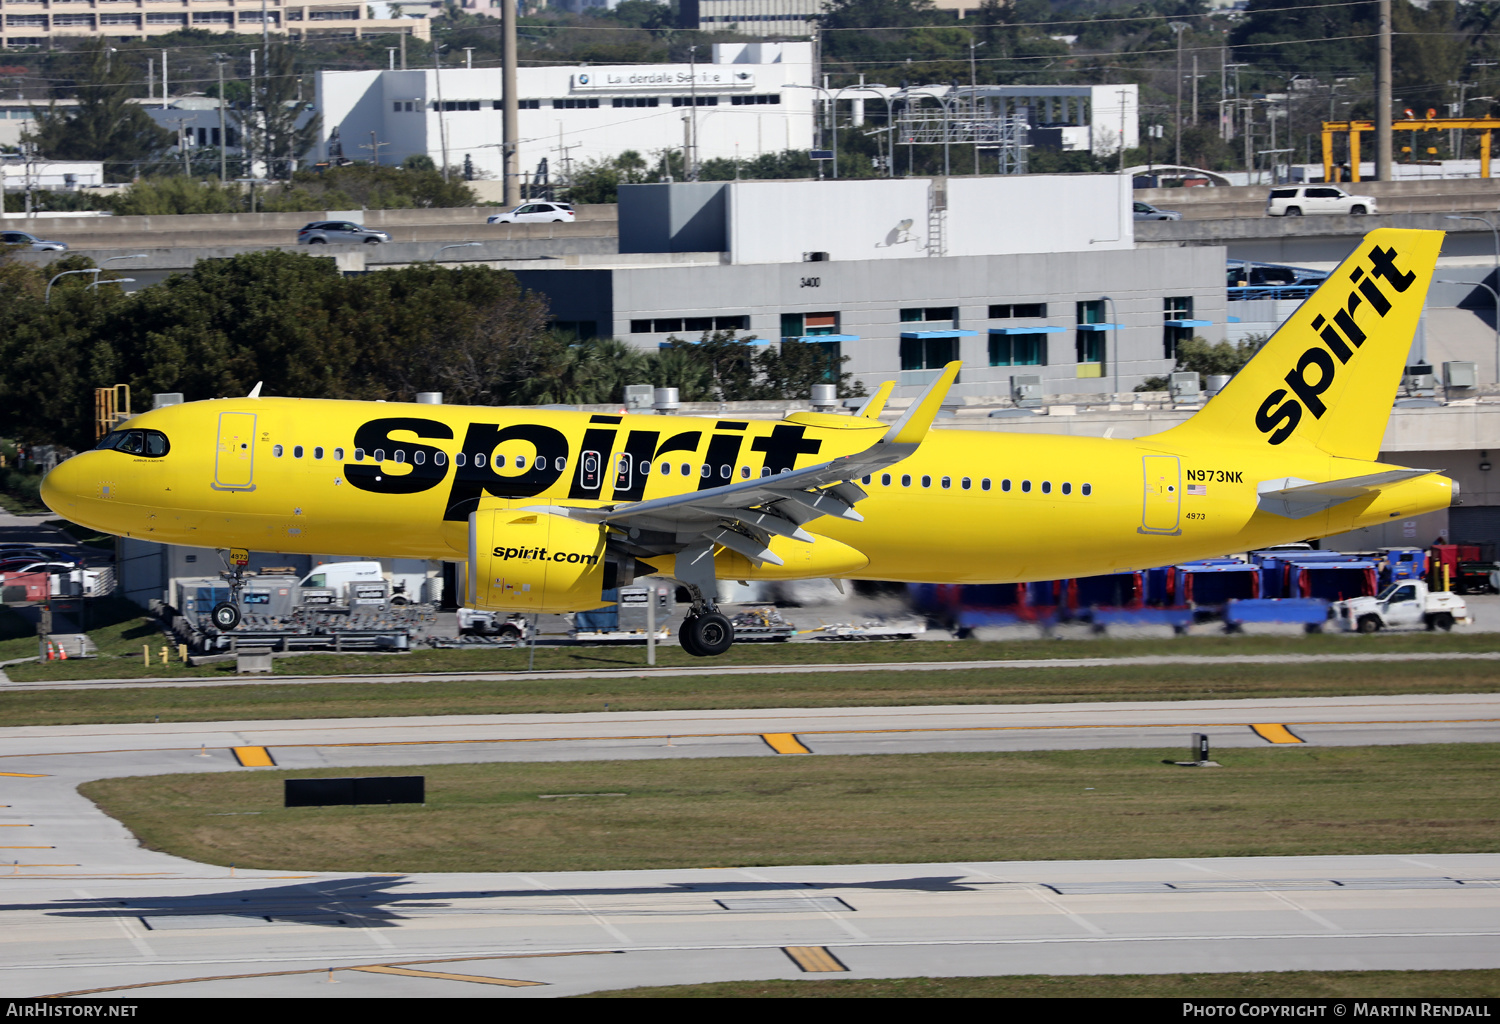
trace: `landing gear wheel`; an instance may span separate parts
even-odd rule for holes
[[[711,612],[701,616],[690,617],[684,621],[682,629],[682,641],[685,645],[692,643],[689,653],[702,657],[717,656],[726,652],[733,643],[734,635],[733,626],[725,616],[717,612]]]
[[[241,612],[237,606],[229,603],[220,603],[211,610],[211,618],[215,626],[222,631],[228,631],[233,629],[241,622]]]
[[[702,657],[706,655],[697,647],[695,624],[698,616],[688,616],[683,622],[679,629],[678,636],[680,646],[684,652],[695,657]]]

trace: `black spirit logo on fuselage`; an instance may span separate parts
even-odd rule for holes
[[[443,519],[461,522],[477,509],[484,494],[499,498],[529,498],[544,493],[571,471],[570,499],[596,499],[601,495],[600,460],[628,460],[630,474],[617,480],[610,496],[615,501],[641,501],[654,466],[668,453],[696,453],[705,441],[700,429],[670,434],[663,440],[659,431],[630,430],[618,448],[620,416],[594,416],[584,433],[581,448],[574,452],[567,436],[557,428],[534,422],[468,424],[459,453],[452,459],[453,477]],[[344,477],[360,490],[385,494],[414,494],[436,487],[448,478],[450,461],[440,448],[420,441],[454,439],[454,429],[439,421],[405,417],[373,419],[357,428],[353,444],[360,453],[381,453],[383,462],[345,464]],[[696,468],[698,490],[733,483],[748,423],[723,421],[716,428],[730,432],[710,434],[703,466]],[[752,441],[751,450],[764,453],[765,468],[774,475],[794,468],[799,455],[817,455],[823,442],[805,438],[805,426],[777,424],[769,434]],[[530,443],[536,456],[516,463],[524,472],[501,474],[506,462],[494,458],[494,450],[509,440]],[[681,478],[685,462],[655,475]],[[398,431],[415,436],[416,442],[391,438]],[[391,473],[389,462],[403,467]]]
[[[1353,285],[1343,307],[1332,313],[1332,321],[1320,314],[1311,321],[1323,344],[1314,344],[1301,354],[1295,366],[1284,378],[1290,390],[1278,388],[1266,396],[1255,415],[1255,424],[1273,446],[1281,444],[1296,430],[1305,411],[1320,420],[1328,409],[1321,397],[1332,385],[1341,366],[1348,363],[1367,338],[1367,331],[1356,321],[1355,312],[1366,305],[1383,319],[1392,308],[1392,303],[1376,282],[1378,277],[1397,293],[1405,293],[1415,280],[1415,273],[1400,271],[1394,263],[1398,254],[1392,249],[1375,246],[1368,255],[1371,270],[1356,267],[1348,277]]]

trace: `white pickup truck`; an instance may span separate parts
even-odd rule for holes
[[[1449,592],[1431,592],[1426,584],[1416,579],[1391,583],[1375,597],[1361,597],[1335,602],[1330,607],[1330,618],[1344,628],[1367,634],[1390,628],[1418,628],[1450,630],[1455,623],[1467,624],[1472,621],[1465,600]]]

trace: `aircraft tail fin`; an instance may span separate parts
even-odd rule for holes
[[[954,361],[947,364],[924,392],[888,430],[881,443],[904,445],[915,445],[920,443],[927,434],[962,366],[961,361]]]
[[[855,416],[859,418],[878,419],[886,404],[894,388],[894,381],[886,381],[879,385],[876,389],[856,411]]]
[[[1361,243],[1275,333],[1240,372],[1190,420],[1158,436],[1165,443],[1258,443],[1273,447],[1287,443],[1312,445],[1331,455],[1368,461],[1376,458],[1445,233],[1425,230],[1379,229],[1368,233]]]

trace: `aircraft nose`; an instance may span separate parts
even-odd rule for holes
[[[79,515],[85,503],[94,496],[93,488],[97,486],[97,477],[89,471],[92,453],[82,453],[57,465],[43,479],[40,486],[40,496],[48,508],[64,518],[76,522],[81,522]]]

